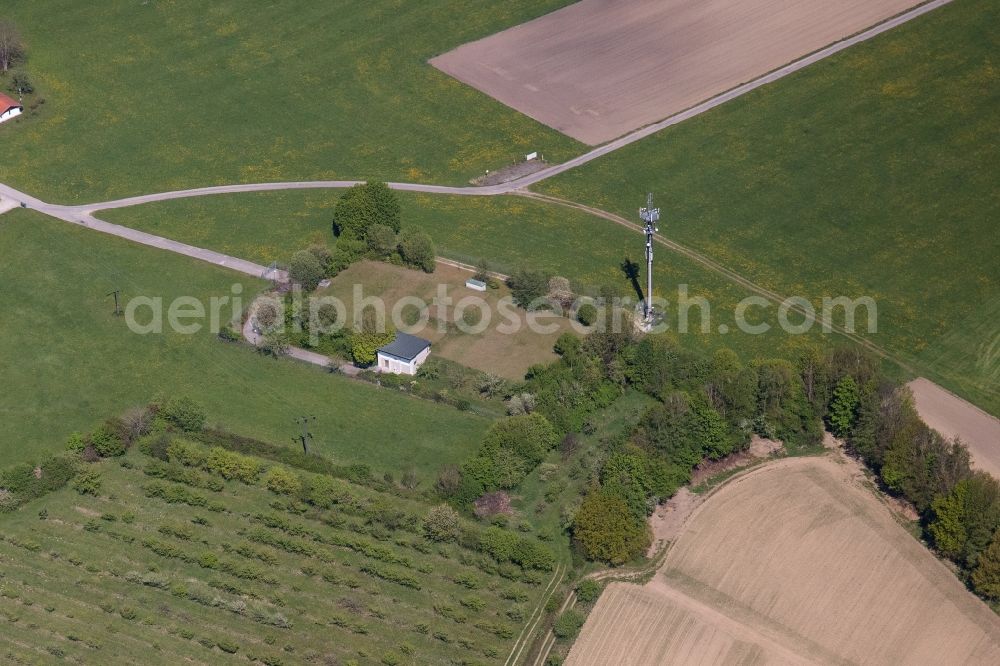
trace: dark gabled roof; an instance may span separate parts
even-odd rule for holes
[[[422,352],[426,349],[431,346],[431,342],[425,339],[402,332],[398,332],[395,339],[390,343],[378,349],[379,352],[407,361],[411,361]]]

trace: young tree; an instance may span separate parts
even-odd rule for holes
[[[332,277],[333,271],[332,271],[334,260],[333,255],[328,246],[321,244],[313,244],[306,249],[317,259],[323,269],[325,275]]]
[[[650,538],[647,525],[632,514],[624,500],[598,491],[587,495],[576,514],[573,523],[573,536],[581,546],[589,559],[601,561],[616,565],[622,564],[645,551],[650,542]]]
[[[432,240],[425,232],[408,230],[399,235],[399,251],[404,261],[409,264],[420,268],[427,273],[433,273],[436,267],[436,251]]]
[[[933,516],[928,528],[936,547],[940,553],[953,560],[958,559],[965,547],[968,537],[964,519],[968,492],[968,483],[964,481],[957,484],[950,494],[939,496],[932,501],[931,508]]]
[[[833,397],[829,407],[828,422],[833,434],[844,439],[850,435],[857,418],[860,401],[860,391],[853,377],[846,374],[838,383],[833,393]]]
[[[287,355],[291,347],[291,342],[288,335],[284,330],[278,329],[273,329],[266,332],[263,336],[258,346],[258,351],[262,354],[275,357],[279,357]]]
[[[1000,600],[1000,530],[997,530],[989,546],[979,556],[977,565],[972,574],[971,578],[973,586],[977,593],[989,599]]]
[[[522,308],[527,308],[532,302],[545,296],[548,290],[549,282],[549,276],[541,271],[535,271],[522,268],[509,277],[508,282],[515,303]]]
[[[388,227],[396,234],[401,230],[401,207],[395,193],[383,182],[370,181],[361,186],[369,199],[374,213],[374,222]]]
[[[307,291],[315,290],[324,277],[326,272],[324,268],[320,263],[315,254],[307,250],[303,250],[295,253],[292,258],[289,268],[289,276],[292,281],[299,284]]]
[[[458,513],[445,503],[430,509],[424,520],[423,528],[425,536],[432,541],[453,541],[458,537],[460,525]]]
[[[395,330],[388,330],[384,332],[362,330],[352,334],[350,340],[352,357],[355,363],[360,366],[369,366],[377,361],[377,352],[379,348],[388,344],[394,340],[396,336]]]
[[[374,224],[380,224],[388,227],[394,232],[398,233],[400,229],[400,206],[395,195],[384,182],[368,182],[348,189],[339,199],[334,209],[333,231],[336,235],[349,237],[363,241],[367,239],[369,230]]]
[[[13,72],[9,89],[13,92],[19,95],[24,94],[30,94],[34,92],[34,86],[30,78],[25,71]]]
[[[367,242],[369,251],[379,258],[385,258],[392,254],[397,248],[397,239],[396,232],[388,226],[380,223],[376,223],[369,228],[367,236]]]
[[[508,417],[497,421],[488,430],[483,442],[483,451],[489,453],[501,449],[509,449],[529,463],[532,468],[541,462],[545,456],[558,442],[558,434],[543,414],[534,413]]]
[[[13,65],[24,57],[25,51],[23,40],[17,28],[11,21],[5,20],[0,20],[0,70],[7,72]]]

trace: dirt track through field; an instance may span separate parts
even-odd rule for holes
[[[903,529],[874,494],[860,484],[856,468],[832,454],[823,458],[789,458],[760,467],[731,480],[694,511],[654,580],[642,586],[613,582],[601,597],[566,661],[575,666],[606,664],[813,663],[887,664],[891,663],[1000,664],[1000,619],[974,596],[927,549]]]
[[[561,10],[478,41],[469,43],[431,60],[433,66],[537,120],[589,145],[600,144],[679,112],[920,4],[917,0],[649,0],[583,0]]]
[[[958,437],[968,448],[972,459],[973,467],[987,472],[1000,480],[1000,420],[925,378],[919,378],[907,384],[913,393],[916,408],[923,421],[929,426],[943,435],[950,438]]]

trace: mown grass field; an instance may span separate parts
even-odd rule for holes
[[[543,269],[570,279],[582,293],[597,294],[601,286],[611,286],[617,293],[635,298],[635,292],[620,267],[626,258],[642,264],[644,242],[641,234],[582,212],[516,196],[480,198],[400,193],[403,225],[422,228],[433,238],[439,255],[471,263],[485,259],[491,268],[508,274],[520,267]],[[304,190],[197,197],[98,212],[102,219],[263,263],[288,260],[291,254],[313,242],[332,242],[332,209],[340,192]],[[819,334],[819,326],[807,335],[787,335],[778,328],[776,308],[748,310],[749,323],[765,322],[773,327],[763,335],[749,335],[736,329],[735,306],[750,293],[689,259],[662,248],[657,255],[655,290],[670,300],[672,330],[676,331],[678,285],[687,285],[689,297],[704,296],[710,304],[710,329],[703,334],[699,308],[690,309],[688,332],[679,334],[684,343],[707,351],[727,346],[746,356],[797,356],[806,345],[845,343],[842,338]],[[718,334],[718,326],[727,326],[729,333]],[[792,314],[790,319],[797,324],[801,319]]]
[[[16,210],[0,217],[0,250],[5,258],[5,283],[0,295],[0,364],[4,385],[0,395],[0,415],[4,424],[0,439],[0,454],[7,462],[32,461],[42,454],[61,449],[70,432],[92,428],[102,419],[157,396],[187,395],[202,403],[213,418],[230,430],[292,445],[292,437],[301,431],[293,420],[300,415],[316,415],[314,448],[343,462],[370,463],[377,471],[413,469],[426,476],[443,463],[463,461],[477,447],[489,420],[338,376],[291,361],[267,359],[247,347],[219,341],[207,330],[195,335],[131,333],[122,318],[112,316],[113,302],[106,294],[119,288],[126,300],[138,296],[162,297],[166,307],[175,296],[188,295],[207,301],[208,297],[231,295],[231,285],[242,284],[246,304],[264,283],[189,259],[86,230],[27,211]]]
[[[423,536],[422,521],[429,507],[421,502],[330,479],[332,508],[312,506],[269,491],[260,480],[252,485],[183,467],[192,483],[176,483],[147,475],[169,465],[134,450],[122,459],[110,459],[88,466],[102,475],[97,496],[83,495],[68,487],[0,518],[0,596],[0,654],[6,664],[48,663],[58,659],[78,663],[208,664],[257,663],[273,666],[308,663],[357,664],[502,663],[545,595],[552,573],[499,563],[470,546],[429,541]]]
[[[908,24],[732,102],[538,186],[543,191],[631,216],[650,190],[664,209],[663,233],[779,292],[809,297],[870,295],[879,302],[879,334],[872,337],[927,375],[996,414],[1000,414],[1000,331],[997,314],[1000,303],[1000,243],[994,230],[1000,211],[996,174],[1000,158],[1000,127],[995,120],[1000,97],[1000,34],[991,27],[1000,21],[1000,6],[988,0],[959,0]]]
[[[0,181],[54,202],[84,202],[186,187],[237,182],[341,178],[364,178],[461,183],[537,150],[557,162],[583,150],[581,145],[435,70],[425,61],[456,46],[518,24],[567,4],[568,0],[468,3],[459,0],[288,2],[248,7],[237,0],[153,2],[114,0],[95,5],[51,0],[12,0],[3,4],[3,16],[16,22],[28,43],[29,59],[25,66],[45,102],[36,112],[0,128],[4,152]]]

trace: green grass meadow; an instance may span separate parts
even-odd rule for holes
[[[80,495],[70,486],[0,518],[0,654],[5,664],[71,663],[214,664],[502,664],[522,630],[545,601],[553,572],[524,570],[512,564],[501,565],[476,550],[453,543],[433,543],[423,537],[421,523],[429,508],[423,503],[335,481],[336,506],[322,510],[276,495],[267,489],[188,470],[193,476],[215,481],[216,490],[156,480],[144,472],[164,464],[134,450],[123,459],[91,464],[88,469],[101,474],[98,495]],[[151,488],[166,488],[185,501],[168,503]]]
[[[159,191],[224,183],[311,179],[364,178],[461,183],[537,149],[556,162],[583,151],[583,146],[437,71],[426,60],[468,41],[484,37],[569,4],[567,0],[516,0],[500,3],[472,3],[459,0],[394,0],[258,3],[223,0],[206,4],[195,0],[110,0],[96,4],[57,0],[7,0],[0,12],[17,23],[28,45],[28,70],[45,104],[0,128],[0,144],[4,145],[0,181],[48,201],[81,203]]]
[[[995,233],[1000,207],[997,171],[1000,166],[1000,56],[1000,5],[989,0],[958,0],[923,17],[782,80],[538,186],[543,192],[597,206],[633,218],[647,191],[653,191],[664,210],[661,232],[784,295],[874,297],[879,305],[879,332],[871,338],[931,378],[1000,415],[1000,237]]]
[[[202,300],[230,295],[234,284],[242,285],[245,303],[264,286],[261,282],[196,261],[69,225],[30,211],[15,210],[0,217],[0,250],[5,258],[6,281],[0,295],[0,364],[4,386],[0,394],[0,454],[9,463],[32,460],[63,447],[70,432],[88,429],[107,417],[159,396],[187,395],[202,403],[216,422],[238,433],[290,445],[299,430],[294,418],[314,414],[314,449],[340,461],[366,463],[378,470],[415,470],[426,479],[440,464],[463,461],[478,445],[489,420],[349,379],[292,361],[267,359],[245,346],[222,342],[206,331],[193,335],[139,335],[129,330],[123,318],[114,316],[110,291],[120,288],[125,299],[141,296],[162,297],[166,308],[175,296],[190,295]]]
[[[400,193],[403,225],[423,229],[433,238],[439,255],[474,264],[484,257],[492,269],[509,273],[520,267],[538,268],[569,278],[581,293],[595,293],[606,284],[622,295],[635,295],[620,266],[625,259],[643,263],[644,241],[640,234],[590,214],[517,196],[491,197],[448,196]],[[293,191],[217,195],[155,203],[100,212],[97,216],[112,222],[263,263],[288,261],[291,254],[313,242],[332,242],[332,209],[341,192],[335,190],[303,190]],[[842,338],[819,334],[818,328],[806,335],[787,335],[777,328],[776,308],[750,310],[749,320],[767,322],[773,329],[760,336],[737,331],[734,314],[737,303],[750,294],[709,269],[664,248],[657,252],[656,289],[668,298],[675,312],[679,286],[686,284],[690,298],[704,297],[710,305],[710,329],[703,333],[699,308],[690,309],[688,331],[679,335],[684,343],[706,351],[729,346],[748,359],[757,356],[796,357],[805,346],[844,343]],[[726,326],[731,333],[718,334],[718,326]],[[676,331],[676,319],[670,319],[671,330]]]

